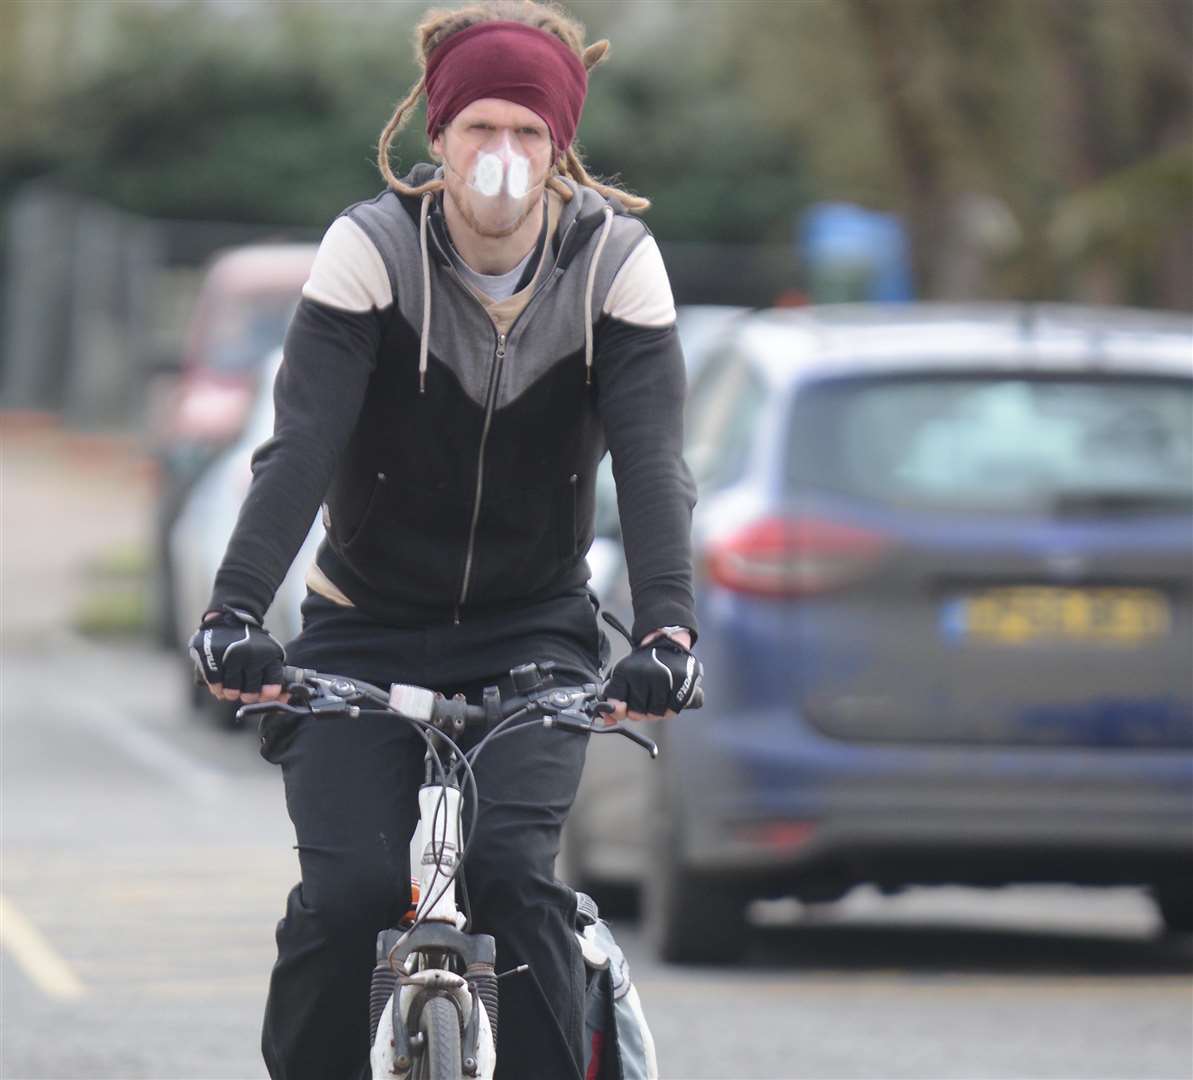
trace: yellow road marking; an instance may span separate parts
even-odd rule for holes
[[[85,988],[68,964],[53,948],[34,924],[19,911],[7,898],[0,894],[0,948],[8,952],[34,984],[46,995],[61,1000],[74,1000],[85,995]]]

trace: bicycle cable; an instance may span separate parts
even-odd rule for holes
[[[461,793],[461,818],[467,806],[466,792],[471,791],[473,812],[454,867],[450,873],[443,874],[438,858],[427,891],[428,897],[433,893],[440,877],[444,878],[442,886],[429,902],[419,904],[425,914],[417,916],[405,933],[408,934],[426,922],[426,916],[459,878],[463,886],[464,879],[464,863],[474,841],[480,812],[479,790],[473,766],[481,751],[494,740],[531,727],[540,726],[544,718],[537,702],[531,701],[504,718],[483,736],[476,746],[466,752],[448,735],[431,722],[399,715],[389,705],[389,696],[378,687],[355,681],[363,696],[376,703],[386,705],[381,708],[358,708],[358,714],[391,717],[397,714],[411,725],[426,745],[432,759],[434,773],[441,790],[430,825],[433,848],[441,810],[446,807],[449,779]],[[449,768],[444,765],[431,733],[440,739],[457,760]],[[465,931],[471,924],[471,905],[464,886],[462,890],[462,900]],[[533,711],[540,713],[535,719],[514,724]],[[586,675],[578,670],[560,668],[570,674]]]
[[[463,764],[466,782],[472,793],[474,805],[479,807],[479,793],[474,772],[463,751],[453,739],[429,722],[403,716],[423,740],[431,754],[441,791],[430,826],[432,843],[435,839],[435,831],[441,808],[446,805],[446,790],[448,786],[448,773],[431,738],[431,732],[439,737]],[[456,868],[449,874],[443,874],[437,860],[435,870],[427,889],[427,895],[431,896],[440,877],[445,878],[442,887],[426,904],[419,903],[425,914],[416,917],[407,934],[426,921],[425,912],[431,910],[453,885],[456,877]],[[477,814],[474,813],[472,823],[462,843],[456,867],[462,864],[474,838]],[[396,713],[390,709],[360,709],[360,715],[378,715],[392,718]],[[452,767],[452,779],[455,780],[457,765]],[[465,907],[470,910],[470,904],[466,903]],[[466,910],[466,918],[471,919]]]
[[[448,774],[433,744],[431,732],[439,736],[460,761],[466,761],[464,753],[455,741],[432,724],[422,721],[414,720],[415,724],[435,759],[441,791],[430,823],[431,841],[434,850],[439,813],[447,804]],[[422,905],[424,914],[416,917],[408,932],[423,924],[426,920],[426,913],[432,909],[453,885],[474,837],[476,813],[474,813],[472,826],[462,840],[456,863],[450,873],[443,875],[439,859],[435,864],[435,870],[427,889],[427,895],[432,898]],[[466,781],[472,792],[474,805],[479,805],[479,792],[474,773],[470,764],[465,764]],[[436,884],[441,876],[445,879],[438,893],[434,893]],[[444,843],[440,848],[441,854],[446,844],[447,822],[444,824]],[[455,782],[457,765],[452,767],[451,778]],[[471,918],[466,910],[465,930]],[[461,788],[461,799],[464,800],[464,789]],[[465,907],[470,910],[470,904],[465,903]]]
[[[528,704],[514,712],[508,717],[504,718],[490,729],[473,748],[468,751],[466,756],[470,763],[474,763],[485,746],[500,732],[507,729],[517,719],[532,711],[533,706]],[[535,720],[530,722],[527,727],[539,721]]]

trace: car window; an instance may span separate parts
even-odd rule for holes
[[[994,375],[836,380],[810,385],[796,397],[787,473],[794,489],[829,489],[879,502],[921,507],[958,507],[1017,512],[1193,508],[1193,383],[1187,380],[1133,377],[1013,377]]]
[[[595,512],[594,533],[595,537],[617,538],[620,534],[620,526],[615,481],[613,473],[611,455],[606,454],[599,464],[595,482]]]
[[[744,470],[755,404],[761,402],[761,387],[757,376],[738,355],[722,352],[706,364],[698,364],[699,370],[689,382],[689,394],[685,407],[685,456],[700,487],[719,486],[731,481]],[[610,455],[606,455],[599,467],[596,479],[596,510],[595,535],[599,537],[618,537],[620,530],[615,484]],[[692,438],[695,431],[707,431],[710,443],[705,450],[705,440]],[[718,439],[724,439],[724,445],[717,444]]]
[[[221,296],[210,312],[199,353],[199,364],[222,374],[243,374],[256,372],[267,355],[281,345],[299,298],[298,289],[287,289],[282,291]]]
[[[690,386],[703,370],[706,360],[716,352],[718,346],[726,335],[726,329],[744,309],[730,306],[705,305],[681,306],[677,310],[677,328],[683,351]]]
[[[691,391],[686,413],[686,440],[685,455],[699,488],[715,491],[736,481],[744,475],[762,407],[766,399],[765,386],[761,377],[749,362],[736,353],[727,353],[710,360]]]

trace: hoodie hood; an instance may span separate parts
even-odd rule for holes
[[[614,215],[628,215],[624,207],[615,197],[608,199],[593,189],[579,185],[569,177],[558,177],[572,192],[572,198],[563,204],[555,236],[550,239],[560,268],[566,268],[579,250],[583,248],[593,233],[603,225],[606,210],[611,209]],[[402,183],[411,187],[418,187],[433,180],[442,180],[444,172],[443,167],[432,163],[422,162],[414,165],[407,175],[401,178]],[[416,226],[420,219],[423,197],[395,193]],[[435,257],[447,265],[451,262],[445,252],[436,252]],[[566,249],[561,251],[560,246],[566,236]],[[438,202],[437,193],[431,198]]]
[[[572,191],[572,198],[563,203],[555,233],[551,239],[555,269],[565,271],[577,255],[586,248],[592,235],[599,230],[600,236],[590,257],[586,275],[585,312],[590,311],[596,277],[602,254],[616,214],[626,215],[624,207],[594,190],[580,185],[570,178],[562,177],[562,182]],[[432,318],[432,279],[429,262],[433,256],[443,267],[450,267],[451,260],[445,238],[437,231],[447,229],[440,214],[436,213],[438,192],[428,192],[419,197],[396,193],[403,208],[418,228],[423,294],[419,365],[419,394],[425,394]],[[406,186],[415,187],[443,178],[443,167],[420,162],[401,180]],[[594,346],[592,320],[588,318],[585,325],[585,383],[591,385]],[[428,238],[429,233],[435,235],[434,252]]]

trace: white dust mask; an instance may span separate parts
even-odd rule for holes
[[[525,218],[539,197],[541,184],[545,178],[533,178],[531,160],[522,151],[506,130],[476,149],[466,175],[452,165],[447,155],[444,163],[466,182],[469,215],[474,228],[489,235],[503,235],[513,231]]]
[[[482,151],[477,155],[469,181],[470,186],[480,195],[490,198],[504,196],[513,199],[524,199],[530,191],[530,161],[523,155],[512,149],[509,153]]]

